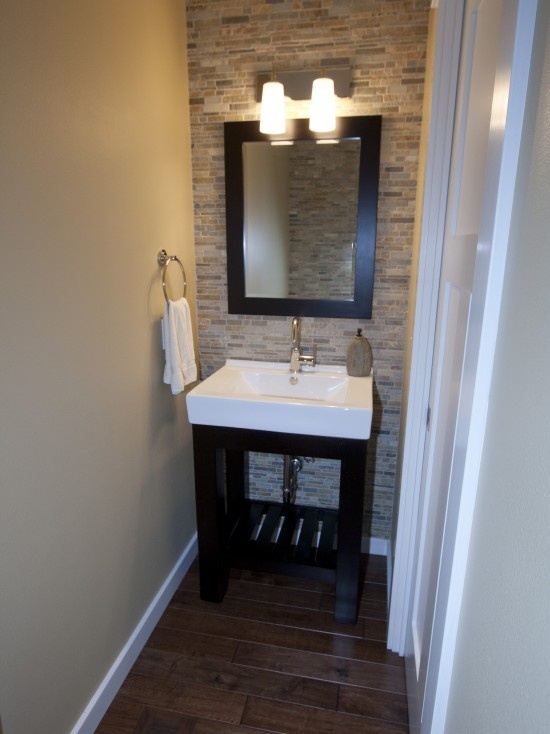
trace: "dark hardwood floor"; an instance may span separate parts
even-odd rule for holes
[[[333,590],[330,584],[248,571],[233,570],[227,595],[221,604],[200,601],[198,590],[198,570],[196,562],[181,584],[97,730],[99,734],[247,734],[266,732],[290,734],[360,734],[404,733],[409,732],[403,660],[386,649],[386,558],[379,556],[364,557],[364,579],[358,625],[339,625],[332,621]]]

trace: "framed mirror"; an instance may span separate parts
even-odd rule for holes
[[[371,318],[372,306],[380,152],[381,116],[338,117],[336,132],[322,134],[310,132],[308,119],[287,120],[287,133],[280,135],[260,134],[258,122],[225,122],[224,127],[227,241],[228,313],[245,314]]]

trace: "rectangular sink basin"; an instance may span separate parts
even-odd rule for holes
[[[370,437],[372,418],[372,377],[352,377],[347,374],[345,367],[329,366],[304,367],[297,375],[297,384],[292,384],[288,363],[278,363],[229,359],[224,366],[190,391],[186,397],[189,419],[192,424],[209,425],[341,438],[366,439]]]

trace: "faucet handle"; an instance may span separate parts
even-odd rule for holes
[[[312,346],[312,353],[304,355],[305,354],[300,354],[299,359],[300,363],[312,367],[316,366],[317,362],[317,345],[314,343]]]

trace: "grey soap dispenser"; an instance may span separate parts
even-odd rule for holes
[[[371,346],[368,340],[362,336],[362,329],[358,328],[356,336],[351,341],[348,348],[346,361],[347,373],[351,376],[356,376],[361,377],[370,375],[373,363],[373,355]]]

